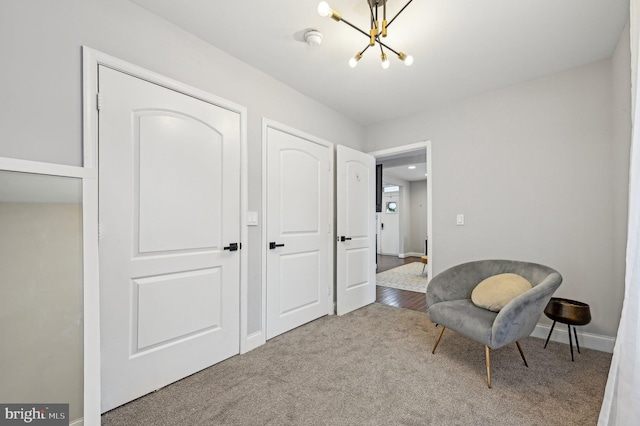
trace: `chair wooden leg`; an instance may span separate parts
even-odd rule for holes
[[[485,345],[486,368],[487,372],[487,380],[488,388],[491,388],[491,370],[490,353],[490,349],[489,347]]]
[[[444,327],[443,326],[437,338],[432,350],[432,354],[434,354],[437,347],[446,328]]]
[[[526,367],[528,367],[528,363],[527,362],[520,343],[519,341],[516,341],[516,346],[517,344],[518,349]]]

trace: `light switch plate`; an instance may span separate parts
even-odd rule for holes
[[[456,220],[456,224],[459,226],[463,226],[464,224],[464,214],[457,214]]]
[[[258,224],[258,213],[254,211],[248,211],[247,214],[247,226],[257,226]]]

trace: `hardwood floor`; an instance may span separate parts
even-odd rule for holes
[[[424,312],[427,312],[426,299],[424,293],[415,292],[380,286],[376,286],[376,302],[387,305]],[[391,256],[377,255],[378,265],[377,273],[394,268],[401,265],[414,262],[420,262],[420,258],[416,257],[412,257],[401,259],[395,256]]]
[[[380,286],[376,286],[376,302],[387,305],[397,307],[423,312],[427,312],[426,298],[424,293],[415,292]]]
[[[377,255],[377,268],[376,273],[384,272],[385,271],[406,264],[414,262],[419,262],[422,260],[418,257],[408,257],[403,259],[396,256],[384,255]]]

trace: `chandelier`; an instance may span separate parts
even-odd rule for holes
[[[411,66],[414,60],[412,56],[406,54],[401,51],[397,51],[381,41],[380,37],[385,38],[387,35],[388,28],[393,22],[405,9],[413,0],[409,0],[391,20],[387,22],[387,0],[366,0],[370,13],[370,29],[368,33],[343,18],[340,12],[332,9],[326,1],[320,2],[317,10],[321,17],[329,17],[338,22],[343,22],[370,39],[368,45],[349,60],[349,65],[354,69],[364,53],[369,47],[373,47],[378,44],[381,55],[381,65],[383,69],[387,69],[390,65],[385,49],[393,53],[407,66]],[[382,20],[381,25],[379,19],[379,7],[382,7]]]

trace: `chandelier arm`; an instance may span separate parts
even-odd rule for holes
[[[369,34],[362,30],[343,18],[340,22],[343,22],[364,35],[368,38],[370,38],[370,34]],[[383,46],[397,55],[400,53],[398,52],[381,41],[380,41],[379,37],[376,37],[376,42]]]
[[[342,20],[341,18],[341,22],[343,22],[364,35],[368,38],[370,38],[370,34],[362,30],[348,21],[343,18]]]
[[[380,45],[394,53],[394,54],[399,55],[399,52],[395,50],[386,44],[379,40],[379,38],[376,38],[377,43],[381,44]]]
[[[387,29],[392,23],[405,9],[413,0],[409,0],[402,8],[387,24]]]
[[[362,34],[368,38],[370,38],[370,34],[367,33],[345,19],[344,18],[339,22],[342,22],[346,24]],[[395,50],[386,44],[381,41],[380,40],[379,36],[376,37],[376,42],[378,43],[392,52],[397,55],[399,55],[399,52]],[[412,0],[411,0],[406,4],[408,5]],[[363,53],[366,49],[366,48],[361,52]]]

